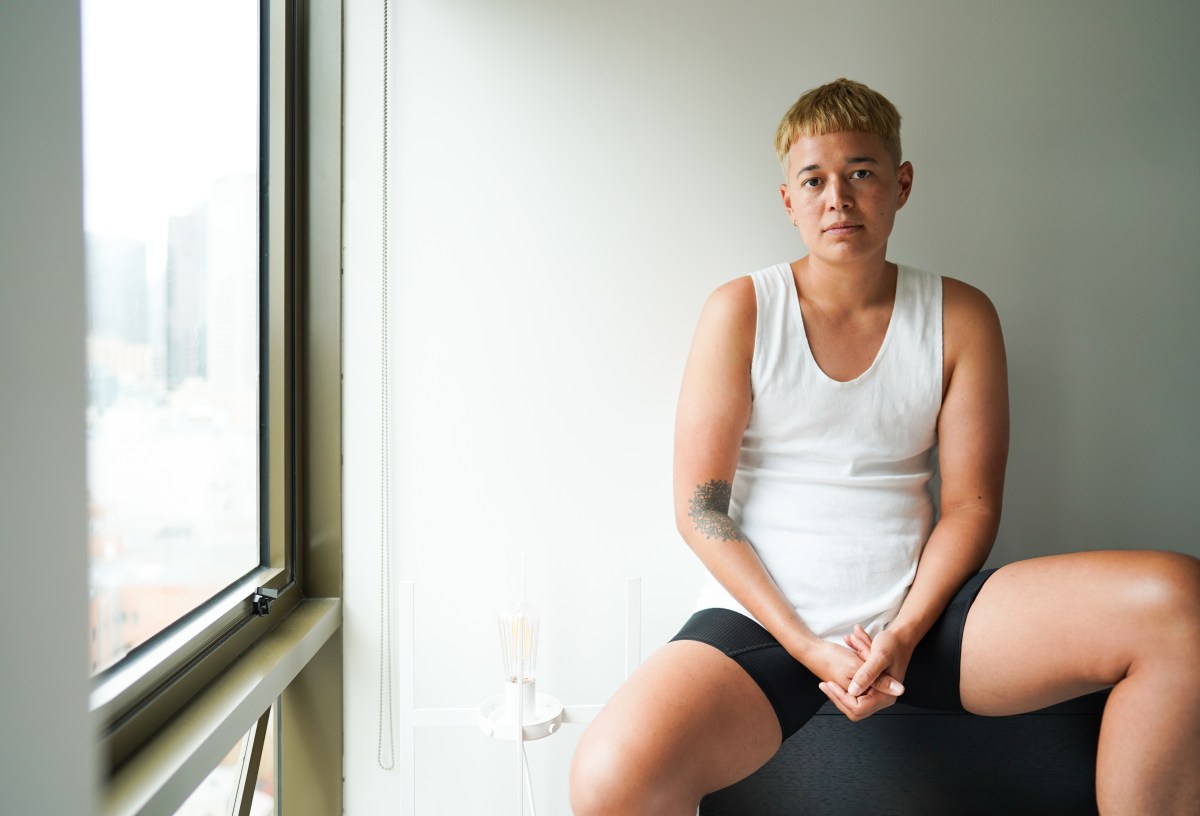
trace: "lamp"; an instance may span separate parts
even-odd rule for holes
[[[521,732],[523,739],[534,738],[539,730],[522,711],[520,717],[511,717],[511,725],[496,731],[508,708],[503,693],[479,706],[444,708],[417,707],[415,699],[416,633],[414,582],[406,580],[399,582],[401,620],[399,645],[400,713],[401,741],[397,767],[402,775],[398,816],[414,816],[417,812],[416,735],[418,728],[453,727],[476,724],[489,736],[513,740],[517,737],[516,722],[527,720]],[[626,629],[625,672],[626,678],[641,663],[641,578],[627,578],[626,583]],[[602,705],[566,705],[561,708],[561,725],[587,724],[599,713]],[[523,742],[518,751],[519,793],[532,786],[527,784]],[[534,715],[544,701],[552,713],[558,701],[545,695],[534,694]],[[559,729],[552,717],[550,723],[544,727],[547,735]],[[517,812],[525,813],[525,804],[521,800]],[[534,815],[532,796],[530,796],[530,816]]]
[[[536,693],[535,673],[540,617],[533,607],[522,601],[499,615],[498,622],[504,669],[505,691],[484,701],[478,712],[478,721],[481,729],[487,736],[517,742],[518,814],[524,813],[525,795],[529,797],[531,813],[535,812],[524,747],[524,741],[541,739],[557,732],[563,721],[563,706],[555,697]]]
[[[550,695],[537,693],[535,673],[540,617],[535,608],[522,601],[498,616],[498,622],[504,670],[505,692],[485,700],[479,711],[479,724],[486,735],[505,740],[526,741],[540,739],[556,732],[562,723],[562,704]],[[519,722],[524,728],[517,728]]]

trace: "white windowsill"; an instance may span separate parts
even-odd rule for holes
[[[341,625],[341,599],[328,599],[306,599],[187,706],[164,729],[118,770],[105,788],[101,812],[107,816],[172,813],[260,717]]]

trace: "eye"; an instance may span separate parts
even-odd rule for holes
[[[865,179],[871,175],[871,171],[866,169],[859,169],[852,171],[850,175],[851,179]]]
[[[806,188],[813,189],[817,187],[820,183],[820,179],[814,177],[810,177],[801,181],[801,186]]]

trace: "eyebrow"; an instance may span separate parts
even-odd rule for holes
[[[852,156],[847,158],[846,164],[859,164],[861,163],[878,164],[877,160],[870,156]],[[811,164],[801,168],[797,171],[797,175],[821,168],[816,164]]]

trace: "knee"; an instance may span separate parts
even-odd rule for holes
[[[628,801],[629,793],[626,789],[628,774],[618,753],[612,746],[585,733],[575,753],[570,770],[569,787],[570,803],[574,816],[603,816],[622,812],[622,805]]]
[[[1146,552],[1141,555],[1140,568],[1131,575],[1129,590],[1149,628],[1177,638],[1180,634],[1200,639],[1200,559],[1178,552]]]
[[[610,816],[657,812],[655,804],[656,791],[647,783],[647,767],[630,751],[600,735],[585,733],[575,753],[570,770],[569,789],[570,803],[574,816]]]

